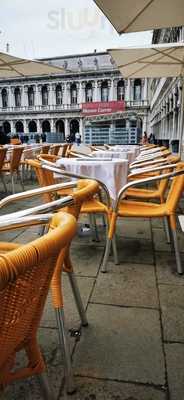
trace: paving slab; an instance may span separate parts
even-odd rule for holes
[[[171,252],[171,248],[170,244],[167,243],[164,229],[153,229],[153,235],[155,250],[160,252],[162,251]],[[184,235],[182,232],[178,231],[177,234],[179,246],[180,252],[184,252]]]
[[[182,275],[178,275],[176,271],[176,262],[174,253],[168,252],[157,252],[155,253],[156,263],[156,268],[158,280],[159,284],[160,283],[179,285],[184,285],[184,274]],[[181,253],[181,258],[183,267],[184,269],[184,257]]]
[[[184,275],[178,275],[176,271],[176,262],[174,253],[168,252],[157,252],[155,253],[156,261],[156,268],[158,280],[159,283],[171,284],[178,285],[184,285]],[[183,255],[181,257],[182,261],[183,269],[184,267],[184,257]]]
[[[119,258],[119,262],[134,263],[150,264],[154,264],[154,258],[153,254],[152,243],[150,240],[140,239],[135,239],[131,238],[131,239],[119,237],[117,235],[117,246]]]
[[[165,379],[164,360],[162,352],[161,336],[159,318],[159,313],[154,310],[127,308],[90,304],[88,307],[88,317],[90,321],[90,329],[85,331],[75,351],[74,362],[75,374],[82,376],[116,380],[131,381],[161,385],[165,385]]]
[[[72,397],[73,400],[166,400],[166,395],[164,391],[158,389],[140,385],[136,385],[111,381],[106,381],[94,379],[80,378],[75,378],[77,386],[77,392]],[[59,396],[59,400],[68,400],[71,398],[63,395]]]
[[[143,238],[151,240],[151,228],[150,221],[149,219],[135,218],[134,219],[130,218],[120,218],[122,219],[118,219],[116,231],[117,235],[120,236],[130,238],[138,238],[143,239]]]
[[[79,275],[91,277],[96,277],[100,267],[101,261],[103,255],[104,249],[103,247],[98,247],[93,243],[87,244],[85,245],[80,243],[76,243],[76,241],[72,244],[71,249],[71,257],[74,268],[76,275]]]
[[[171,285],[159,285],[159,292],[161,305],[162,317],[163,328],[164,334],[164,339],[167,341],[180,341],[184,342],[184,289],[182,285],[177,286]]]
[[[80,318],[78,313],[69,281],[67,276],[63,273],[62,282],[64,299],[64,303],[65,321],[67,329],[74,328],[78,328],[80,325]],[[80,291],[81,296],[84,307],[86,308],[94,283],[94,279],[92,278],[81,277],[77,277],[78,286]],[[53,328],[57,326],[56,323],[55,312],[52,305],[51,292],[49,294],[44,312],[41,323],[41,327],[51,327]]]
[[[180,344],[166,344],[165,346],[167,365],[167,369],[169,385],[170,396],[170,400],[183,400],[184,396],[184,362],[183,364],[184,356],[184,345]]]
[[[115,305],[144,307],[159,308],[158,301],[156,283],[154,267],[150,265],[136,264],[126,264],[126,263],[116,266],[112,263],[108,263],[108,274],[99,274],[98,280],[96,282],[92,297],[91,302]]]

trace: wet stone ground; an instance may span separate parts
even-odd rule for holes
[[[67,276],[63,277],[65,319],[72,358],[75,380],[77,391],[73,396],[66,395],[63,367],[63,355],[58,342],[58,332],[50,297],[49,295],[39,330],[39,340],[41,348],[47,363],[50,382],[57,400],[71,399],[76,400],[184,400],[184,276],[178,276],[175,272],[175,257],[166,241],[161,220],[124,219],[118,223],[117,236],[118,250],[120,263],[115,267],[112,255],[108,263],[108,274],[103,274],[99,271],[104,251],[105,237],[102,219],[98,218],[100,242],[94,242],[89,234],[85,236],[77,235],[72,245],[72,258],[79,287],[86,310],[89,326],[81,329],[80,322]],[[33,378],[9,386],[0,398],[8,400],[39,400],[43,399],[37,379]],[[24,243],[36,238],[39,230],[35,229],[16,231],[0,234],[0,240]],[[1,210],[0,215],[40,203],[36,200],[23,202]],[[184,253],[184,235],[178,228],[178,233],[181,253]],[[80,329],[81,335],[78,339],[72,334],[74,329]],[[83,216],[79,223],[86,221]],[[27,185],[26,189],[34,186]]]

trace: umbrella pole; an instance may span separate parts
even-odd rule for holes
[[[180,125],[179,142],[179,154],[182,158],[183,141],[184,131],[184,77],[182,77],[182,95],[181,108]]]

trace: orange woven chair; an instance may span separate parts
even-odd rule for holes
[[[184,163],[179,163],[176,171],[168,174],[159,175],[159,176],[133,182],[126,185],[119,193],[117,201],[113,208],[112,217],[110,222],[110,226],[108,236],[107,244],[102,266],[102,272],[106,272],[106,266],[109,255],[111,244],[112,239],[115,233],[116,227],[116,222],[118,218],[128,217],[145,218],[167,218],[169,226],[171,230],[175,252],[177,270],[178,274],[183,274],[183,269],[181,263],[178,245],[176,230],[176,209],[181,197],[184,187]],[[163,179],[168,179],[173,178],[172,184],[165,202],[161,204],[150,203],[146,202],[140,202],[128,200],[123,200],[122,198],[125,194],[127,190],[135,186],[157,181]]]
[[[57,156],[60,150],[61,146],[61,144],[56,144],[58,145],[53,145],[51,146],[49,154]]]
[[[3,176],[2,170],[4,163],[4,162],[6,158],[7,149],[2,147],[0,147],[0,175],[4,188],[5,194],[7,191],[7,189],[6,184],[4,178],[4,174]]]
[[[22,188],[24,191],[24,187],[22,179],[20,172],[21,158],[24,148],[25,147],[18,146],[14,148],[13,149],[11,155],[10,161],[9,162],[5,162],[1,170],[1,173],[5,174],[9,174],[11,176],[12,192],[15,193],[14,175],[16,174],[17,176],[20,180]]]
[[[52,212],[64,207],[66,212],[70,213],[78,219],[82,203],[91,198],[94,194],[98,192],[98,185],[95,181],[89,180],[83,180],[81,181],[54,185],[25,192],[7,197],[0,202],[0,206],[1,208],[13,202],[40,195],[47,195],[55,193],[64,186],[68,186],[75,187],[76,189],[72,196],[69,196],[59,200],[29,209],[6,215],[0,218],[0,231],[5,230],[7,225],[11,223],[12,229],[17,229],[17,222],[21,222],[21,227],[23,227],[23,218],[32,215],[39,213]],[[88,323],[83,305],[78,287],[69,253],[69,246],[65,251],[63,258],[57,264],[51,284],[53,303],[56,314],[60,343],[61,343],[62,355],[64,350],[65,371],[67,391],[69,393],[73,393],[75,389],[72,372],[70,353],[64,326],[64,315],[63,298],[61,284],[61,278],[62,270],[68,274],[69,279],[72,289],[78,312],[81,319],[82,326],[87,326]],[[49,230],[54,228],[53,222],[49,225]],[[54,221],[58,221],[56,216]],[[64,261],[64,268],[63,265],[63,259]]]
[[[90,225],[92,226],[94,239],[97,241],[99,241],[97,228],[95,219],[94,214],[102,214],[103,217],[106,216],[107,224],[109,220],[109,215],[111,212],[111,202],[108,190],[102,183],[98,181],[99,184],[105,192],[107,201],[107,205],[102,201],[100,188],[98,192],[99,199],[95,196],[89,200],[84,201],[81,208],[81,213],[90,215]],[[41,156],[40,163],[33,160],[29,160],[29,163],[34,166],[39,184],[43,187],[44,186],[52,185],[56,183],[54,176],[54,172],[62,177],[61,178],[67,177],[70,178],[85,179],[89,179],[89,177],[79,175],[75,175],[59,168],[55,164],[45,160]],[[70,195],[74,191],[66,189],[58,192],[58,196]],[[44,197],[44,201],[51,201],[51,196],[47,197]],[[106,221],[103,219],[103,224],[106,225]],[[115,251],[115,245],[114,248]]]
[[[34,375],[40,376],[45,400],[54,399],[44,375],[42,375],[46,368],[37,340],[37,332],[54,270],[61,261],[64,254],[63,250],[68,244],[74,236],[76,229],[76,223],[74,218],[69,214],[61,213],[54,217],[51,225],[55,228],[43,237],[23,246],[9,243],[0,243],[0,300],[1,304],[0,323],[0,382],[1,388],[10,383],[18,379],[23,379]],[[24,348],[29,363],[23,368],[15,369],[15,358],[17,353]]]
[[[42,145],[41,154],[48,154],[51,147],[51,145]]]
[[[144,200],[157,200],[161,203],[163,203],[165,199],[166,190],[167,190],[169,182],[169,179],[163,179],[158,182],[156,181],[156,185],[157,186],[152,189],[146,188],[138,188],[134,187],[127,190],[125,194],[126,198],[130,198]],[[136,173],[129,175],[129,178],[136,180],[138,175],[138,179],[145,178],[149,177],[151,173],[152,175],[150,176],[155,176],[162,172],[163,174],[169,172],[173,170],[177,167],[177,164],[166,164],[166,165],[153,168],[149,169],[144,169],[144,171],[142,174]]]

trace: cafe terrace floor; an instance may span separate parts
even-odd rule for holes
[[[63,280],[66,324],[71,348],[76,385],[78,390],[73,396],[67,396],[64,389],[63,363],[59,349],[56,323],[50,297],[47,302],[39,331],[39,341],[47,363],[50,380],[57,400],[67,399],[80,400],[184,400],[184,277],[179,277],[174,273],[175,263],[174,256],[165,240],[162,222],[158,220],[152,221],[148,220],[128,219],[120,220],[118,227],[118,248],[120,260],[120,264],[116,267],[111,256],[108,265],[108,274],[101,274],[100,267],[104,250],[104,229],[98,219],[101,242],[93,242],[90,236],[77,236],[73,242],[72,249],[72,257],[79,286],[86,309],[89,322],[89,327],[81,329],[80,341],[71,334],[80,328],[80,323],[66,275]],[[9,385],[1,399],[9,400],[42,400],[37,381],[34,379]],[[36,238],[38,229],[32,229],[1,234],[0,239],[4,241],[15,241],[24,243]],[[2,214],[25,208],[34,204],[38,204],[38,200],[16,204],[1,211]],[[184,260],[184,235],[179,231],[180,247]],[[36,182],[31,185],[27,185],[26,190],[36,186]],[[17,192],[21,188],[17,184]]]

